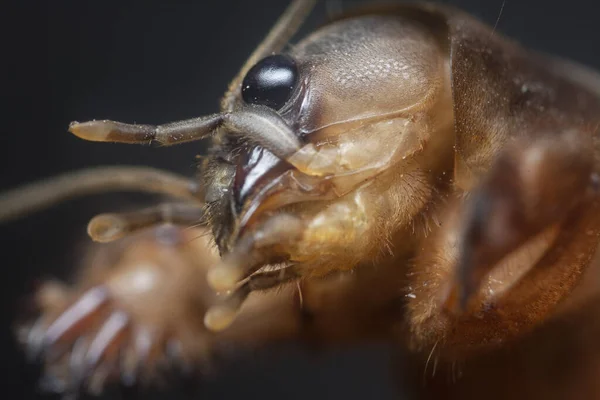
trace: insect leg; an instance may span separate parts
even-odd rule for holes
[[[449,360],[492,349],[524,335],[569,305],[585,271],[589,269],[598,245],[600,230],[600,202],[597,196],[592,136],[585,132],[572,130],[557,133],[523,137],[508,144],[498,156],[487,173],[467,197],[461,192],[450,198],[441,215],[441,223],[422,243],[409,278],[408,317],[414,349],[427,352],[438,340],[440,357]]]
[[[55,320],[48,327],[41,337],[30,342],[30,350],[32,354],[37,347],[38,357],[41,350],[51,354],[48,356],[54,359],[58,359],[60,354],[66,350],[66,348],[57,349],[56,346],[62,342],[67,341],[78,335],[94,319],[98,319],[102,310],[106,307],[109,297],[107,288],[103,286],[97,286],[87,291],[75,302],[69,307]],[[39,343],[36,347],[35,343]]]
[[[53,282],[42,285],[34,300],[39,315],[36,322],[25,321],[17,327],[20,339],[33,359],[43,363],[48,382],[56,382],[54,390],[79,392],[100,390],[103,386],[120,379],[126,384],[152,384],[169,369],[182,369],[190,362],[205,364],[211,363],[207,337],[202,318],[205,310],[214,304],[215,296],[206,283],[206,269],[218,261],[218,256],[210,244],[206,228],[183,229],[172,227],[171,238],[165,240],[165,232],[159,229],[136,233],[117,243],[94,246],[73,286],[65,286]],[[105,377],[106,367],[111,374]]]
[[[108,213],[95,216],[88,224],[88,234],[94,241],[101,242],[108,242],[116,240],[143,229],[165,223],[169,223],[184,226],[190,226],[195,224],[202,223],[202,218],[204,214],[202,206],[193,204],[169,203],[159,204],[159,205],[141,210],[123,213]]]
[[[294,264],[293,265],[272,271],[257,273],[251,276],[220,303],[209,308],[204,318],[205,327],[213,331],[219,331],[225,329],[232,323],[249,294],[254,291],[258,291],[267,290],[276,287],[300,277],[299,272]]]
[[[575,208],[585,201],[587,192],[593,181],[593,159],[591,135],[578,130],[570,130],[556,134],[543,134],[533,138],[518,140],[509,145],[493,166],[488,174],[467,200],[460,239],[454,289],[448,298],[450,308],[465,309],[470,299],[479,288],[483,280],[501,259],[552,225],[563,223]]]

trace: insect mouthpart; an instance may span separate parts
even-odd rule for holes
[[[255,209],[257,206],[251,207],[246,203],[254,203],[258,200],[252,195],[254,195],[286,171],[290,169],[290,165],[284,162],[262,147],[256,146],[241,155],[239,164],[237,165],[233,184],[232,200],[233,210],[236,218],[240,217],[244,212],[247,212],[249,207]]]
[[[275,171],[271,171],[276,165],[280,174],[292,165],[298,169],[305,161],[301,159],[290,164],[290,156],[297,156],[302,144],[296,134],[276,111],[264,105],[246,105],[241,109],[158,126],[150,125],[129,124],[107,120],[96,120],[82,123],[74,122],[70,124],[69,131],[79,137],[90,141],[132,143],[151,143],[156,142],[163,146],[199,140],[214,136],[217,132],[238,138],[240,143],[249,148],[239,159],[233,189],[232,210],[236,219],[239,214],[247,214],[241,225],[245,224],[261,202],[256,199],[248,201],[250,195],[276,177]],[[243,212],[246,203],[250,204],[249,208],[253,212]],[[266,195],[264,190],[259,197],[263,201]],[[269,194],[274,191],[272,183],[269,187]],[[282,186],[281,181],[276,181],[278,187]],[[304,158],[312,156],[310,152]]]

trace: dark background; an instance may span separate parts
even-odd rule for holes
[[[240,1],[225,0],[183,1],[105,1],[56,0],[32,2],[4,1],[0,17],[0,74],[3,102],[0,115],[0,188],[5,189],[40,178],[83,167],[112,164],[145,164],[190,174],[194,167],[194,156],[202,149],[195,144],[165,149],[146,147],[86,143],[68,134],[66,129],[70,121],[103,118],[132,122],[159,123],[216,112],[219,99],[228,82],[285,7],[284,0]],[[9,328],[19,309],[20,299],[29,292],[33,279],[54,274],[64,276],[76,264],[85,236],[85,225],[93,214],[135,204],[141,197],[132,195],[104,195],[72,202],[0,227],[1,258],[0,269],[2,320],[0,327],[0,381],[3,392],[12,394],[9,398],[36,398],[37,369],[26,365],[14,342]],[[203,385],[195,397],[208,399],[238,396],[267,399],[286,398],[394,398],[402,390],[393,385],[389,369],[389,348],[364,348],[324,355],[308,354],[300,348],[257,352],[243,358]],[[598,10],[597,1],[507,0],[497,29],[533,48],[562,55],[600,69]],[[462,7],[493,25],[500,12],[503,0],[447,0],[452,4]],[[303,32],[325,20],[327,11],[350,7],[354,2],[332,0],[320,5]]]

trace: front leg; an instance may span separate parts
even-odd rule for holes
[[[35,301],[40,313],[36,321],[21,325],[18,330],[19,337],[31,359],[41,362],[46,376],[42,381],[46,389],[67,394],[83,391],[99,394],[108,383],[120,382],[125,386],[154,386],[165,378],[165,372],[175,370],[176,374],[194,374],[212,368],[219,344],[224,342],[230,347],[252,347],[297,334],[299,314],[293,290],[250,297],[239,320],[227,331],[215,336],[204,328],[203,318],[206,310],[218,300],[206,282],[206,270],[219,259],[204,228],[187,229],[170,226],[159,226],[106,245],[96,245],[84,261],[80,275],[72,287],[54,281],[45,283],[36,294]]]
[[[548,318],[571,293],[577,284],[581,274],[589,265],[597,247],[600,230],[599,204],[595,196],[596,185],[595,162],[591,134],[570,129],[561,133],[531,136],[509,143],[478,186],[468,196],[459,193],[449,205],[441,228],[425,241],[415,264],[412,286],[414,290],[409,303],[409,321],[413,335],[413,347],[427,352],[433,349],[440,355],[452,358],[495,347],[530,330]]]
[[[543,231],[567,221],[575,207],[589,200],[588,192],[593,182],[593,145],[590,133],[577,130],[569,130],[558,134],[544,133],[533,139],[521,139],[509,144],[488,175],[480,185],[471,195],[466,205],[455,283],[455,293],[450,295],[458,302],[457,306],[463,309],[483,280],[500,260]]]
[[[248,349],[261,348],[283,341],[300,341],[332,347],[359,341],[390,339],[395,324],[401,319],[401,309],[395,306],[404,271],[398,268],[361,268],[355,271],[339,272],[317,279],[306,279],[265,291],[287,277],[274,271],[255,274],[233,293],[248,296],[235,320],[226,328],[215,334],[205,328],[203,323],[206,310],[222,307],[224,303],[207,285],[206,272],[219,258],[211,248],[205,229],[186,229],[161,226],[95,249],[84,263],[82,273],[72,287],[49,281],[35,295],[40,314],[36,322],[20,326],[19,336],[31,358],[37,359],[44,367],[46,389],[67,394],[89,391],[97,394],[119,382],[125,386],[155,387],[173,368],[177,374],[186,373],[196,382],[205,369],[215,370],[215,358],[222,360],[225,355],[233,356]]]

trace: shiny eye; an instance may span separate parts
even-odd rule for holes
[[[298,69],[294,60],[290,56],[278,54],[266,57],[260,61],[249,70],[244,79],[242,85],[242,98],[247,104],[264,105],[277,110],[281,109],[291,97],[296,85],[298,81]]]

